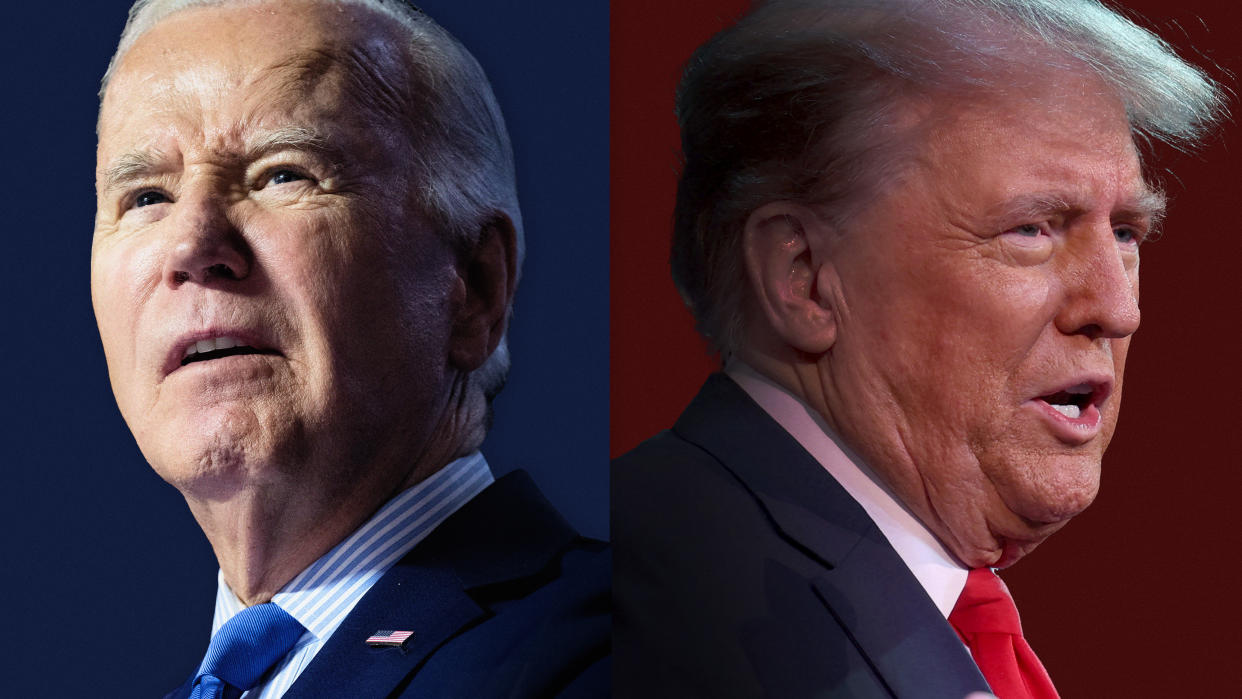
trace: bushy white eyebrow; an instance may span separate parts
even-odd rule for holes
[[[284,150],[301,150],[323,155],[336,162],[340,155],[337,148],[332,147],[330,140],[316,130],[299,126],[286,126],[255,134],[243,145],[243,161],[252,162],[269,153]],[[119,156],[102,172],[101,191],[105,196],[133,181],[168,172],[174,167],[169,156],[158,149],[132,151]]]
[[[102,171],[101,184],[101,193],[106,196],[116,190],[122,188],[129,182],[167,171],[169,167],[168,158],[163,152],[156,150],[136,151],[124,154],[115,159],[111,165]]]
[[[315,130],[298,126],[290,126],[259,133],[253,138],[248,140],[245,147],[247,160],[254,160],[269,152],[280,150],[302,150],[320,153],[333,151],[327,138]]]
[[[998,218],[1014,221],[1019,220],[1037,220],[1053,214],[1083,211],[1090,207],[1084,203],[1086,198],[1067,192],[1052,191],[1023,194],[1012,198],[996,207],[992,213]],[[1112,218],[1149,221],[1153,229],[1163,219],[1167,204],[1167,196],[1161,191],[1145,185],[1140,192],[1119,202],[1111,211]]]

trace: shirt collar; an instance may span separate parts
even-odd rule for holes
[[[393,497],[355,531],[296,576],[273,596],[272,601],[291,615],[319,640],[326,640],[361,598],[382,575],[441,523],[494,481],[487,462],[478,451],[452,462],[422,481]],[[218,574],[218,585],[212,631],[213,636],[225,623],[246,607],[225,583],[221,570]]]

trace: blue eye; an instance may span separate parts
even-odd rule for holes
[[[1042,233],[1040,226],[1036,224],[1024,224],[1013,228],[1006,232],[1015,233],[1023,237],[1033,238],[1038,236]]]
[[[300,180],[305,180],[309,178],[294,171],[286,169],[282,169],[274,172],[269,179],[269,183],[277,185]]]
[[[1133,229],[1127,228],[1114,228],[1114,234],[1117,241],[1125,244],[1136,243],[1139,241],[1139,235]]]
[[[137,208],[170,201],[165,195],[157,191],[145,191],[138,195],[133,205]]]

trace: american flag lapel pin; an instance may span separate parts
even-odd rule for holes
[[[404,650],[405,646],[409,640],[414,635],[414,631],[394,630],[377,630],[374,634],[367,638],[365,642],[368,646],[375,647],[395,647]]]

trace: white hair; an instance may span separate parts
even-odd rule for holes
[[[910,134],[898,129],[899,106],[912,97],[1001,91],[1040,71],[1091,71],[1124,103],[1133,136],[1143,145],[1152,138],[1187,150],[1226,114],[1223,92],[1203,71],[1181,59],[1165,41],[1096,0],[768,0],[698,49],[687,66],[677,97],[684,163],[678,190],[671,263],[675,282],[703,334],[726,359],[742,342],[747,284],[741,261],[740,238],[748,214],[769,201],[790,200],[811,204],[843,224],[907,160]]]
[[[419,101],[401,105],[399,117],[405,120],[415,156],[411,164],[419,190],[415,193],[421,210],[457,250],[470,250],[478,241],[480,233],[502,213],[512,221],[516,238],[516,270],[520,272],[525,246],[517,193],[512,150],[501,111],[482,68],[465,47],[424,13],[403,0],[315,0],[365,8],[392,20],[407,41],[408,74],[392,81],[397,84],[413,84]],[[143,34],[173,13],[192,8],[263,3],[271,0],[137,0],[129,10],[129,17],[102,81],[99,95],[101,108],[110,81],[124,55]],[[503,388],[510,365],[507,337],[502,337],[493,354],[470,376],[489,402]]]

